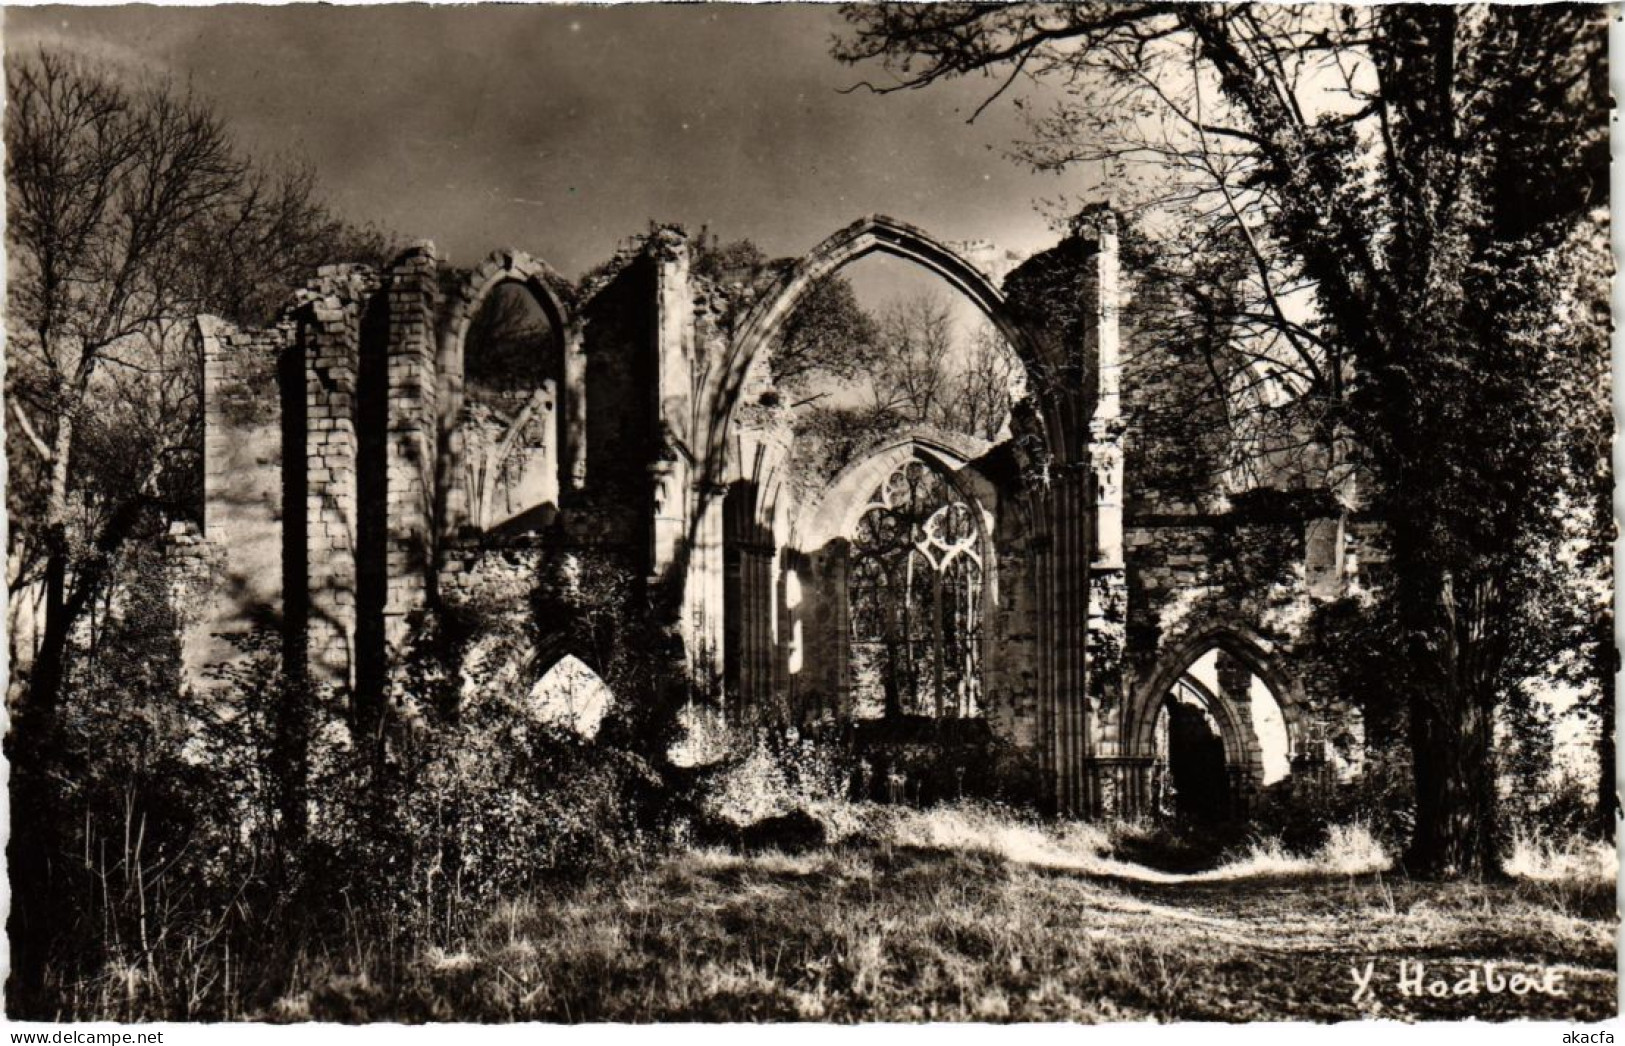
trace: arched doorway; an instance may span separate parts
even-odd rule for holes
[[[1224,739],[1224,729],[1211,710],[1214,704],[1211,693],[1187,675],[1164,699],[1155,732],[1156,761],[1154,798],[1158,814],[1188,821],[1205,822],[1218,821],[1230,813],[1231,782],[1228,770]]]
[[[1150,763],[1152,808],[1161,815],[1203,823],[1245,816],[1261,791],[1284,782],[1292,771],[1292,753],[1299,715],[1295,690],[1262,647],[1237,634],[1224,632],[1202,636],[1183,645],[1162,667],[1142,693],[1132,737]]]

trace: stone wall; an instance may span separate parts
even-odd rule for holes
[[[183,641],[187,669],[199,679],[205,668],[232,661],[238,654],[237,640],[257,629],[276,631],[283,625],[283,487],[284,443],[282,399],[277,395],[280,362],[294,340],[291,323],[264,331],[242,332],[213,317],[198,318],[203,358],[204,466],[204,513],[202,541],[208,548],[192,547],[188,558],[209,564],[211,582],[196,591],[203,607]]]
[[[618,549],[637,557],[645,573],[652,563],[655,444],[655,344],[652,265],[641,250],[620,256],[610,271],[594,281],[580,307],[585,367],[585,485],[578,498],[566,501],[565,522],[571,544]]]
[[[1349,713],[1301,681],[1293,666],[1311,612],[1381,570],[1380,533],[1300,482],[1241,492],[1228,475],[1224,413],[1202,395],[1211,378],[1207,356],[1141,333],[1147,289],[1118,272],[1116,219],[1095,208],[1059,244],[1012,269],[1002,297],[970,265],[908,225],[870,218],[832,236],[761,299],[741,298],[690,271],[687,235],[658,225],[572,289],[536,259],[510,251],[455,276],[429,243],[413,246],[380,276],[354,266],[326,267],[271,330],[243,333],[206,321],[206,542],[222,550],[209,625],[214,632],[281,624],[294,658],[319,681],[367,691],[383,678],[418,614],[495,601],[522,615],[547,602],[550,565],[578,556],[636,577],[638,604],[668,618],[698,696],[720,684],[735,718],[848,716],[845,533],[809,531],[792,494],[792,412],[771,379],[771,333],[810,282],[873,249],[918,261],[979,301],[1024,359],[1031,399],[1018,407],[1009,442],[967,454],[959,465],[987,513],[982,701],[993,734],[1032,751],[1048,774],[1050,804],[1063,812],[1142,809],[1149,791],[1149,724],[1169,683],[1206,647],[1224,651],[1229,702],[1244,671],[1268,679],[1287,713],[1302,756]],[[505,279],[531,285],[560,335],[558,516],[522,534],[483,533],[454,495],[464,332],[484,294]],[[203,629],[187,648],[194,667],[225,656]],[[1239,773],[1256,777],[1256,752],[1232,742]],[[545,643],[547,620],[528,631]]]

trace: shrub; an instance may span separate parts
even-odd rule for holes
[[[792,728],[761,727],[750,731],[736,731],[731,747],[735,754],[718,762],[701,780],[699,805],[702,816],[740,827],[831,803],[844,802],[848,797],[852,763],[839,746]]]
[[[183,621],[171,598],[169,569],[160,556],[137,553],[91,642],[74,660],[61,700],[50,762],[38,776],[13,771],[13,810],[49,814],[15,819],[11,871],[15,899],[10,927],[16,974],[8,986],[8,1010],[16,1016],[141,1018],[157,1012],[189,1018],[220,1002],[190,988],[218,973],[222,950],[241,935],[250,912],[263,927],[283,918],[297,859],[287,849],[286,794],[280,790],[279,699],[283,694],[280,646],[273,635],[256,633],[239,638],[245,656],[199,688],[183,682],[179,636]]]
[[[1328,825],[1323,841],[1311,851],[1292,850],[1278,837],[1265,834],[1255,835],[1247,846],[1208,874],[1212,878],[1235,878],[1244,876],[1338,874],[1354,876],[1388,869],[1392,863],[1390,853],[1376,838],[1365,823]]]
[[[638,621],[626,612],[631,591],[622,571],[558,558],[541,565],[554,575],[550,606],[567,648],[581,651],[601,665],[616,698],[595,738],[584,738],[559,725],[531,702],[530,687],[540,645],[537,607],[513,609],[510,599],[474,597],[422,625],[394,682],[393,704],[405,712],[385,727],[382,745],[353,745],[343,729],[330,728],[311,764],[320,771],[318,849],[312,858],[349,901],[364,899],[450,944],[462,913],[492,900],[639,859],[669,840],[671,792],[656,761],[670,729],[641,700],[663,686],[658,666],[635,669],[635,657],[621,648]]]
[[[1312,854],[1327,843],[1332,825],[1363,824],[1377,844],[1389,852],[1401,852],[1409,842],[1414,823],[1413,785],[1408,757],[1402,752],[1389,753],[1380,750],[1369,754],[1362,772],[1352,780],[1319,786],[1295,787],[1291,779],[1268,793],[1253,811],[1252,824],[1257,832],[1277,837],[1290,852],[1302,855]]]
[[[1546,838],[1570,839],[1594,832],[1597,824],[1594,781],[1580,774],[1561,772],[1551,788],[1540,793],[1521,813],[1527,828]]]
[[[471,906],[636,860],[660,840],[644,811],[658,802],[664,782],[640,757],[527,721],[521,708],[465,707],[456,721],[424,725],[398,741],[385,765],[374,765],[347,747],[340,730],[330,731],[334,752],[315,761],[331,769],[315,818],[313,859],[329,889],[395,914],[424,931],[457,927],[459,915]]]
[[[1042,776],[1033,755],[992,734],[981,721],[903,720],[856,724],[850,734],[858,759],[856,793],[860,798],[921,806],[976,800],[1014,805],[1035,804],[1043,797]]]

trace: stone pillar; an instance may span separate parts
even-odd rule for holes
[[[656,443],[651,471],[655,505],[651,536],[651,578],[664,578],[674,565],[685,540],[699,541],[698,532],[689,533],[695,511],[707,510],[706,501],[715,500],[720,510],[721,497],[708,493],[719,478],[702,474],[707,462],[696,461],[688,441],[692,390],[692,297],[689,289],[687,240],[676,229],[654,229],[645,248],[655,267],[654,387],[646,404],[628,403],[618,407],[623,410],[647,409],[653,412]],[[681,585],[687,582],[687,572],[672,582]],[[685,591],[683,605],[692,606]],[[697,550],[689,549],[691,565]]]
[[[228,339],[236,330],[225,321],[211,315],[201,315],[196,320],[203,366],[202,391],[203,434],[204,538],[223,535],[218,530],[224,521],[216,515],[229,504],[225,496],[229,483],[232,450],[236,440],[230,430],[223,394],[232,380],[233,354],[227,350]]]
[[[818,595],[816,588],[810,588],[811,572],[816,562],[814,557],[787,550],[779,558],[774,613],[773,647],[774,669],[774,697],[793,710],[799,708],[803,686],[800,676],[804,669],[802,665],[791,666],[793,635],[796,621],[817,605]],[[793,600],[789,574],[797,573],[797,599]],[[815,637],[822,643],[828,643],[827,637]]]
[[[833,658],[828,665],[817,665],[823,671],[815,678],[820,682],[827,680],[830,685],[829,693],[820,695],[837,717],[846,718],[853,717],[855,710],[852,670],[852,624],[849,594],[850,546],[843,540],[823,551],[814,565],[816,577],[805,575],[800,578],[804,608],[815,585],[818,599],[822,603],[819,621],[827,625],[827,637],[818,653]],[[802,672],[806,676],[813,667],[804,659]],[[812,642],[807,627],[803,626],[804,642]],[[805,608],[800,616],[802,620],[810,620]]]
[[[744,656],[745,633],[748,628],[745,583],[746,566],[743,555],[730,533],[725,535],[724,564],[725,612],[727,616],[724,638],[724,684],[725,712],[730,722],[740,722],[750,704],[748,695],[749,681],[749,667]]]
[[[1053,610],[1050,634],[1052,693],[1051,735],[1056,776],[1056,805],[1061,813],[1086,813],[1094,804],[1087,763],[1093,753],[1088,696],[1086,654],[1089,601],[1089,487],[1085,470],[1074,467],[1057,470],[1051,481],[1052,545],[1049,556],[1050,590]]]
[[[1247,665],[1221,647],[1216,653],[1216,697],[1232,711],[1239,734],[1240,762],[1232,766],[1232,793],[1238,816],[1244,816],[1252,804],[1253,797],[1263,779],[1262,753],[1252,715],[1251,694],[1252,674]]]
[[[656,390],[655,407],[659,428],[665,438],[687,448],[692,459],[698,452],[693,414],[696,340],[693,295],[689,273],[690,254],[688,241],[678,229],[661,227],[650,236],[648,249],[655,263],[656,327]],[[724,478],[719,475],[696,476],[698,482],[721,483]],[[712,463],[696,460],[696,467],[703,470]]]
[[[735,672],[736,718],[746,719],[763,708],[771,698],[773,687],[775,608],[773,576],[774,550],[756,543],[748,537],[730,537],[727,561],[727,586],[735,602],[736,626],[724,637],[729,646],[726,659]]]
[[[359,310],[334,296],[311,302],[301,327],[300,346],[305,365],[305,565],[308,615],[305,624],[307,669],[313,683],[347,688],[353,684],[353,648],[356,620],[356,567],[357,455],[355,417],[359,346]]]
[[[1093,805],[1089,810],[1090,816],[1108,816],[1130,818],[1141,816],[1150,810],[1154,799],[1153,776],[1154,762],[1150,756],[1131,756],[1102,755],[1091,758],[1088,777]]]
[[[683,462],[660,458],[648,466],[651,495],[651,517],[649,521],[649,579],[651,583],[660,582],[675,563],[679,544],[684,535],[687,501],[685,490],[688,470]]]
[[[725,595],[724,530],[724,489],[719,487],[703,486],[691,489],[693,522],[684,585],[684,643],[693,682],[709,696],[713,690],[719,690],[724,674]]]
[[[1081,386],[1073,391],[1075,401],[1088,405],[1087,443],[1053,466],[1048,495],[1048,537],[1037,557],[1041,618],[1040,641],[1047,664],[1040,677],[1042,728],[1050,739],[1049,767],[1056,785],[1055,800],[1059,813],[1092,814],[1126,794],[1131,805],[1148,791],[1138,777],[1099,759],[1134,754],[1104,749],[1096,732],[1105,710],[1122,707],[1122,660],[1126,638],[1126,583],[1124,573],[1122,507],[1123,472],[1116,219],[1109,207],[1090,208],[1081,216],[1073,234],[1083,242],[1083,263],[1076,277],[1086,319],[1073,346]]]
[[[387,440],[386,444],[387,556],[386,642],[394,646],[404,638],[408,616],[427,601],[434,554],[433,516],[438,438],[436,316],[438,305],[437,264],[434,245],[424,240],[403,254],[391,272],[388,288]]]
[[[654,363],[655,386],[652,397],[658,457],[653,474],[656,489],[651,548],[652,577],[680,586],[683,619],[680,626],[691,681],[709,695],[720,688],[725,669],[724,496],[722,477],[709,472],[721,463],[696,457],[694,442],[695,342],[693,295],[689,277],[690,245],[680,230],[665,226],[652,231],[645,248],[654,265],[655,294]]]
[[[1030,542],[1035,603],[1036,677],[1036,710],[1039,762],[1044,778],[1053,785],[1052,800],[1058,802],[1060,770],[1056,742],[1055,629],[1055,558],[1052,538],[1049,532],[1049,493],[1034,498],[1033,517],[1039,528]]]
[[[747,576],[751,593],[749,627],[751,642],[749,654],[752,708],[763,708],[770,699],[773,689],[773,638],[776,607],[774,576],[775,549],[757,545],[747,550],[749,569]]]
[[[1095,749],[1088,683],[1090,588],[1090,485],[1088,469],[1074,465],[1054,468],[1039,506],[1043,515],[1043,528],[1033,541],[1036,592],[1038,601],[1039,685],[1039,728],[1047,741],[1043,749],[1043,766],[1054,785],[1053,801],[1058,812],[1068,814],[1088,813],[1097,806],[1098,787],[1091,762]]]
[[[1088,695],[1098,720],[1120,722],[1125,702],[1123,661],[1126,649],[1127,595],[1123,524],[1124,460],[1121,400],[1120,298],[1117,218],[1109,206],[1099,206],[1084,215],[1085,232],[1095,240],[1094,269],[1088,304],[1094,343],[1092,409],[1089,423],[1090,513],[1093,524],[1089,568],[1088,647]],[[1143,772],[1136,770],[1133,786],[1116,789],[1123,804],[1115,811],[1132,816],[1141,813],[1150,799],[1149,761]],[[1139,753],[1124,751],[1122,738],[1096,738],[1096,754],[1138,759]],[[1087,809],[1098,814],[1107,805],[1104,795],[1090,795]]]
[[[476,304],[470,299],[474,289],[465,282],[435,325],[436,356],[433,413],[436,433],[435,486],[436,504],[440,517],[436,522],[442,536],[456,537],[469,522],[470,508],[460,474],[465,458],[464,440],[459,425],[464,393],[464,331],[459,329],[458,314],[465,313],[471,318]],[[411,308],[404,299],[401,307]]]
[[[563,337],[563,380],[559,401],[563,416],[561,459],[561,498],[566,490],[574,492],[584,489],[587,477],[587,359],[584,347],[584,337],[578,320],[572,320]]]
[[[1095,333],[1095,371],[1094,407],[1089,426],[1090,440],[1089,456],[1095,484],[1093,564],[1102,569],[1121,569],[1123,565],[1123,421],[1121,416],[1118,251],[1117,223],[1113,211],[1104,208],[1095,214],[1096,235],[1095,276],[1089,307]]]

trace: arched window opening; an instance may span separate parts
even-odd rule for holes
[[[554,664],[533,686],[530,693],[530,706],[533,713],[543,723],[590,739],[596,736],[604,717],[613,701],[613,695],[608,686],[588,665],[572,655],[567,655]]]
[[[491,288],[472,317],[463,343],[464,387],[456,437],[462,446],[460,483],[471,523],[482,530],[537,530],[550,523],[558,508],[560,455],[559,395],[562,361],[560,333],[531,289],[513,280]]]
[[[982,715],[981,652],[983,553],[974,510],[940,474],[916,460],[897,469],[873,491],[851,537],[848,591],[851,627],[850,657],[854,714],[860,718],[915,716],[964,718]]]
[[[1268,787],[1285,779],[1291,773],[1291,758],[1289,738],[1282,708],[1267,683],[1256,675],[1251,677],[1248,691],[1251,720],[1258,739],[1262,761],[1261,786]]]

